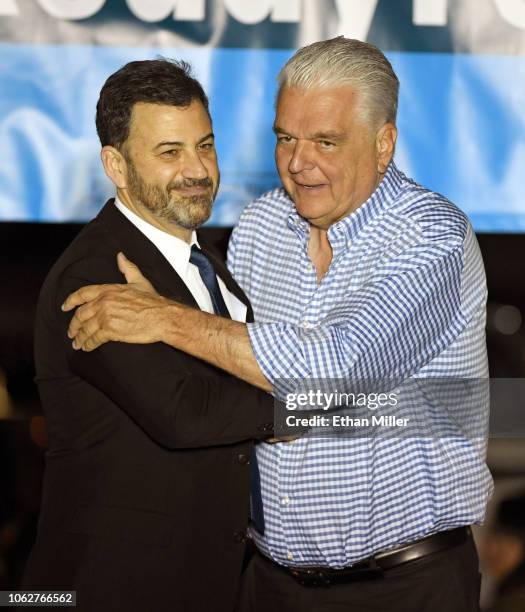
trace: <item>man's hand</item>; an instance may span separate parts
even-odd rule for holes
[[[109,341],[117,341],[146,344],[161,341],[165,331],[164,326],[166,310],[171,302],[157,293],[149,281],[143,276],[138,267],[126,258],[122,252],[117,257],[117,263],[128,284],[88,285],[69,295],[62,306],[62,310],[69,311],[78,307],[68,329],[68,335],[73,341],[73,348],[91,351]]]
[[[246,324],[207,313],[160,296],[136,266],[120,252],[117,257],[118,267],[125,277],[128,284],[93,285],[82,287],[67,298],[62,307],[65,312],[77,308],[68,330],[68,336],[73,340],[73,348],[89,352],[109,341],[116,341],[143,344],[161,342],[220,368],[269,393],[273,388],[260,369],[252,350]]]

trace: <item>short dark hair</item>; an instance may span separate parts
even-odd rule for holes
[[[102,146],[110,145],[120,149],[128,137],[133,105],[140,102],[170,105],[180,107],[188,107],[193,100],[199,100],[208,113],[208,99],[201,85],[192,75],[191,64],[182,61],[163,59],[129,62],[108,78],[101,89],[96,111],[96,122],[97,132]]]

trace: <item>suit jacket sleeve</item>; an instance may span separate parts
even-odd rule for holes
[[[169,448],[199,447],[231,443],[251,438],[271,436],[272,430],[274,400],[271,396],[225,373],[203,364],[191,357],[162,343],[145,345],[110,342],[90,353],[74,350],[66,334],[72,313],[61,313],[60,305],[69,293],[87,284],[116,281],[95,271],[106,268],[109,263],[83,259],[70,266],[61,276],[57,289],[56,310],[60,319],[59,327],[65,341],[67,360],[71,371],[105,394],[134,420],[156,442]]]

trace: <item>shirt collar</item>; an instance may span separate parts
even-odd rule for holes
[[[334,254],[338,247],[351,246],[351,241],[355,239],[363,227],[369,224],[371,220],[387,209],[396,198],[400,190],[404,177],[403,173],[399,171],[393,161],[389,165],[384,177],[377,187],[367,200],[354,211],[328,228],[328,235]],[[309,235],[309,223],[299,215],[294,206],[288,217],[288,223],[289,227],[307,239]]]
[[[115,199],[115,205],[122,214],[140,231],[149,239],[162,254],[175,270],[180,277],[186,279],[191,251],[191,247],[195,244],[199,246],[195,231],[192,231],[190,244],[179,238],[161,230],[146,221],[128,208],[117,196]]]

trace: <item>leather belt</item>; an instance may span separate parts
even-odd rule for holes
[[[333,584],[338,584],[362,580],[367,580],[381,578],[385,570],[391,569],[400,565],[462,544],[472,537],[471,527],[459,527],[454,529],[433,534],[413,543],[402,546],[373,556],[346,568],[338,569],[323,567],[289,567],[278,564],[260,553],[260,557],[289,574],[302,585],[315,587],[322,586],[328,587]]]

